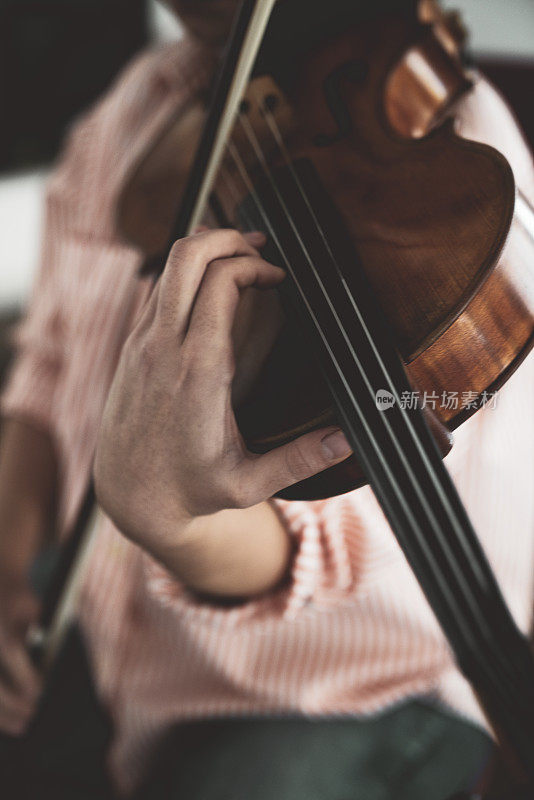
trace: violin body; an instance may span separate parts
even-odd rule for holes
[[[402,357],[418,400],[426,400],[427,418],[444,454],[451,447],[448,435],[502,385],[530,350],[534,341],[534,233],[530,206],[517,191],[512,170],[505,156],[492,146],[464,139],[454,131],[454,107],[473,87],[460,61],[457,32],[447,27],[447,19],[426,4],[410,13],[395,14],[343,29],[341,33],[312,46],[289,73],[268,74],[262,64],[251,82],[241,110],[282,186],[289,186],[289,161],[315,208],[320,210],[321,222],[336,217],[328,236],[337,237],[337,227],[352,242]],[[288,309],[281,311],[275,298],[252,305],[252,316],[261,334],[252,332],[239,350],[243,363],[260,362],[254,381],[236,389],[237,420],[250,449],[261,453],[322,425],[336,423],[328,388]],[[253,227],[254,211],[249,189],[229,156],[214,189],[220,224]],[[283,493],[288,498],[315,499],[354,489],[365,481],[358,463],[352,458]],[[258,187],[262,181],[253,150],[236,127],[234,136],[246,167]],[[354,291],[353,277],[348,270],[343,277]],[[276,137],[283,137],[283,151]]]

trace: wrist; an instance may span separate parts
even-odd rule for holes
[[[293,548],[287,530],[269,504],[263,503],[247,509],[226,509],[209,515],[193,517],[177,532],[151,553],[174,579],[191,591],[212,597],[250,598],[274,589],[286,576]]]
[[[180,546],[181,542],[189,538],[194,527],[197,517],[191,514],[180,504],[174,501],[156,504],[144,502],[138,505],[122,503],[116,498],[112,498],[113,502],[97,489],[97,497],[102,508],[122,534],[160,561],[166,563]],[[128,514],[123,513],[127,508]]]
[[[147,547],[154,556],[168,567],[181,559],[183,551],[188,549],[194,541],[198,540],[198,531],[199,521],[203,518],[190,514],[181,508],[170,513],[163,514],[158,521],[158,530],[147,538]]]

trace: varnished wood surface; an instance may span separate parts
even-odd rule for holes
[[[534,232],[520,223],[515,215],[515,182],[507,159],[494,148],[456,136],[451,108],[471,87],[455,54],[444,48],[429,28],[395,20],[378,28],[347,33],[311,60],[288,101],[296,106],[300,135],[282,113],[279,121],[293,158],[308,156],[312,161],[343,216],[408,367],[409,374],[421,395],[478,395],[498,389],[532,347],[534,328]],[[250,446],[263,451],[318,425],[333,422],[326,389],[314,365],[294,357],[292,370],[271,354],[252,401],[245,405],[243,424]],[[329,147],[313,147],[318,134],[334,136],[337,129],[322,92],[326,77],[349,60],[361,59],[370,66],[363,83],[344,82],[339,87],[351,117],[351,134]],[[362,476],[353,459],[288,492],[286,496],[323,496],[361,484]],[[438,402],[434,414],[451,429],[473,413],[476,407],[449,407]],[[273,164],[280,163],[253,101],[268,89],[256,86],[249,113],[256,114],[255,128]],[[406,53],[417,53],[416,65],[426,58],[433,78],[444,87],[442,95],[429,91],[427,69],[406,70]],[[231,218],[233,200],[226,196],[227,212]]]

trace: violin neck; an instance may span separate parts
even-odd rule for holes
[[[276,243],[269,256],[289,273],[286,289],[328,383],[341,425],[410,564],[453,649],[460,668],[475,687],[492,725],[520,757],[525,769],[532,770],[531,754],[534,750],[534,662],[527,642],[515,625],[420,408],[400,402],[412,389],[383,315],[376,302],[340,216],[324,190],[310,162],[294,162],[289,170],[277,170],[274,179],[255,186],[276,232]]]

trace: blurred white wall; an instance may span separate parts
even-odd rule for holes
[[[157,0],[150,0],[149,5],[149,24],[152,35],[155,40],[164,41],[169,41],[179,38],[182,34],[182,28],[175,14],[165,5]]]
[[[440,0],[445,8],[458,9],[462,14],[469,29],[473,51],[478,55],[499,55],[523,57],[534,56],[534,0]],[[157,0],[151,0],[150,5],[151,27],[156,38],[166,40],[177,38],[181,33],[181,28],[172,12],[163,4]]]
[[[39,240],[42,221],[42,205],[47,171],[39,171],[0,178],[0,308],[15,307],[23,304],[28,294],[38,262]],[[471,34],[472,48],[477,55],[498,55],[521,58],[534,57],[534,0],[443,0],[443,5],[448,8],[457,8],[462,12]],[[181,27],[171,12],[159,0],[150,0],[150,26],[154,41],[175,40],[181,36]]]
[[[11,175],[0,179],[0,310],[15,308],[23,304],[29,292],[37,265],[43,214],[43,203],[47,171],[43,170]]]
[[[469,31],[472,51],[479,56],[502,56],[518,58],[534,57],[534,0],[442,0],[442,7],[460,10]]]

